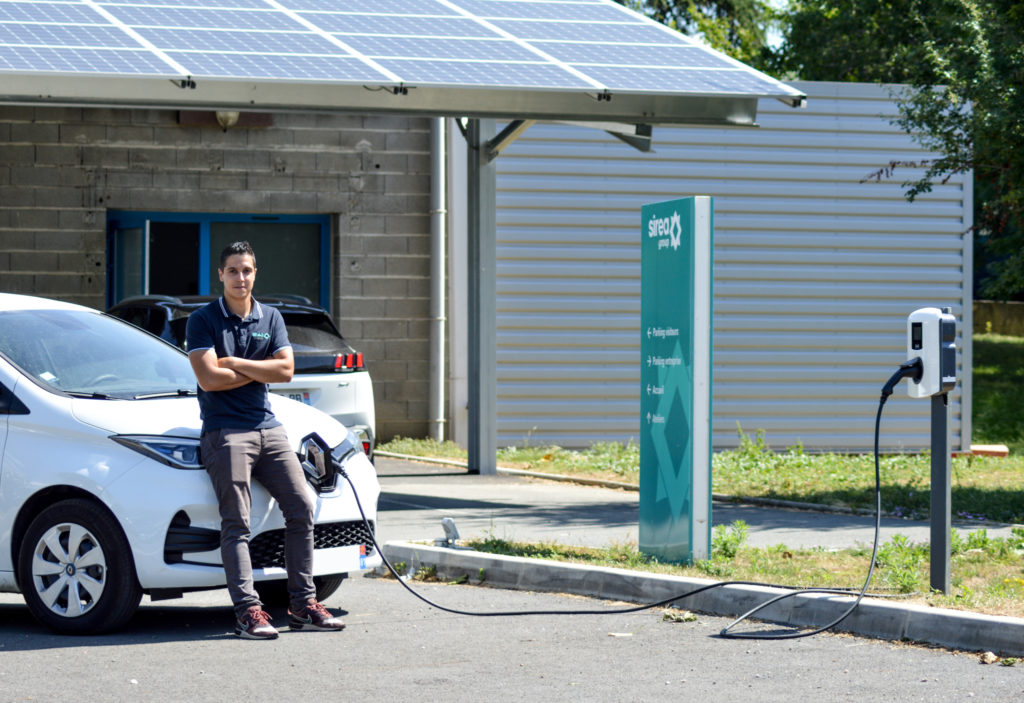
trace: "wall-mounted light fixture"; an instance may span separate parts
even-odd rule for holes
[[[224,110],[212,111],[191,111],[183,110],[178,112],[178,124],[184,127],[218,128],[225,132],[228,128],[239,129],[262,129],[272,127],[274,122],[272,113],[262,112]]]
[[[240,114],[238,111],[216,111],[215,115],[218,123],[225,131],[229,128],[237,124],[239,120]]]

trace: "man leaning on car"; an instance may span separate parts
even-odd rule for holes
[[[345,625],[316,600],[312,575],[313,553],[313,506],[299,462],[289,443],[286,432],[271,410],[266,384],[290,381],[294,370],[293,354],[280,312],[268,306],[262,306],[251,296],[256,275],[255,254],[248,242],[234,242],[222,251],[218,273],[225,295],[189,315],[186,335],[190,362],[198,382],[202,424],[201,454],[218,499],[221,521],[221,553],[236,617],[235,633],[243,638],[272,639],[279,636],[255,589],[249,552],[251,481],[255,477],[279,503],[285,520],[285,555],[289,600],[289,627],[293,630],[339,631]]]

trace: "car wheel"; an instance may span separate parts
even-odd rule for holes
[[[275,607],[285,607],[289,605],[289,597],[286,580],[274,580],[272,581],[259,581],[254,584],[264,606]],[[313,579],[316,590],[316,597],[318,601],[322,602],[335,593],[341,585],[348,574],[331,574],[333,575],[317,576]]]
[[[32,521],[21,544],[19,558],[19,586],[30,611],[40,622],[59,633],[81,635],[101,633],[121,626],[134,614],[141,599],[142,592],[137,580],[129,545],[116,521],[95,503],[82,499],[69,499],[53,505],[43,511]]]

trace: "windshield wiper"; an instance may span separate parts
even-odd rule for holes
[[[148,399],[170,397],[185,397],[198,395],[195,389],[178,389],[174,391],[169,391],[135,395],[133,399]]]
[[[113,399],[110,395],[98,392],[70,391],[64,391],[67,395],[78,398],[97,399]]]

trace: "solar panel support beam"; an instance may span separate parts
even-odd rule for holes
[[[651,124],[641,124],[609,122],[566,120],[555,120],[554,124],[563,124],[602,130],[626,143],[644,153],[651,151],[653,129]]]
[[[535,120],[529,119],[519,119],[511,122],[499,133],[492,139],[488,140],[486,147],[486,155],[488,163],[498,157],[502,151],[519,137],[531,126],[535,123]]]
[[[496,475],[497,430],[496,331],[496,165],[489,155],[490,145],[497,126],[495,119],[470,119],[466,127],[468,163],[467,174],[467,257],[468,317],[467,334],[469,347],[467,356],[468,388],[468,466],[470,473]]]
[[[651,125],[645,124],[636,124],[632,132],[613,130],[605,130],[610,134],[638,150],[645,153],[650,152],[652,140],[652,129]]]

